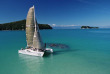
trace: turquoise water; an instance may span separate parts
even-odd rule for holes
[[[110,29],[96,29],[98,30],[93,29],[89,30],[90,29],[86,30],[74,29],[76,30],[41,30],[41,35],[44,42],[49,43],[59,43],[68,45],[69,47],[68,49],[56,48],[52,48],[54,49],[54,53],[50,55],[47,55],[43,57],[36,57],[19,54],[18,55],[18,50],[23,47],[24,49],[26,45],[25,31],[0,31],[0,74],[110,74]]]

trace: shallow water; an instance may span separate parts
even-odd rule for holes
[[[18,55],[18,50],[23,47],[24,49],[26,45],[25,31],[0,31],[0,74],[110,74],[110,29],[94,29],[82,30],[78,29],[72,30],[73,29],[69,30],[40,30],[42,38],[45,43],[58,43],[66,45],[70,47],[67,49],[52,47],[54,49],[54,53],[49,55],[45,55],[44,57],[36,57],[19,54]]]

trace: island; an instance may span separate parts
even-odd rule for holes
[[[85,26],[81,26],[81,29],[98,29],[100,27],[95,27]]]
[[[19,20],[21,21],[12,22],[8,23],[0,24],[0,30],[25,30],[26,26],[26,20]],[[46,24],[37,24],[39,25],[39,29],[52,29],[52,27],[50,25]]]

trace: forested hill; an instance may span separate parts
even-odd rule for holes
[[[26,24],[26,20],[22,20],[14,22],[13,22],[2,24],[0,24],[0,30],[25,30]],[[52,27],[50,25],[46,24],[37,24],[39,25],[39,29],[52,29]]]

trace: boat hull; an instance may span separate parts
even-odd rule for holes
[[[46,47],[45,52],[52,53],[53,53],[53,49],[49,48],[47,48]]]
[[[53,49],[49,48],[48,49],[47,47],[44,52],[38,51],[35,51],[31,49],[28,49],[18,50],[18,53],[23,54],[34,56],[38,56],[42,57],[44,54],[45,53],[43,52],[48,53],[46,52],[53,53]]]
[[[42,57],[44,54],[44,52],[34,51],[30,49],[27,50],[27,49],[23,50],[18,50],[18,53],[29,55],[34,56],[38,56]]]

